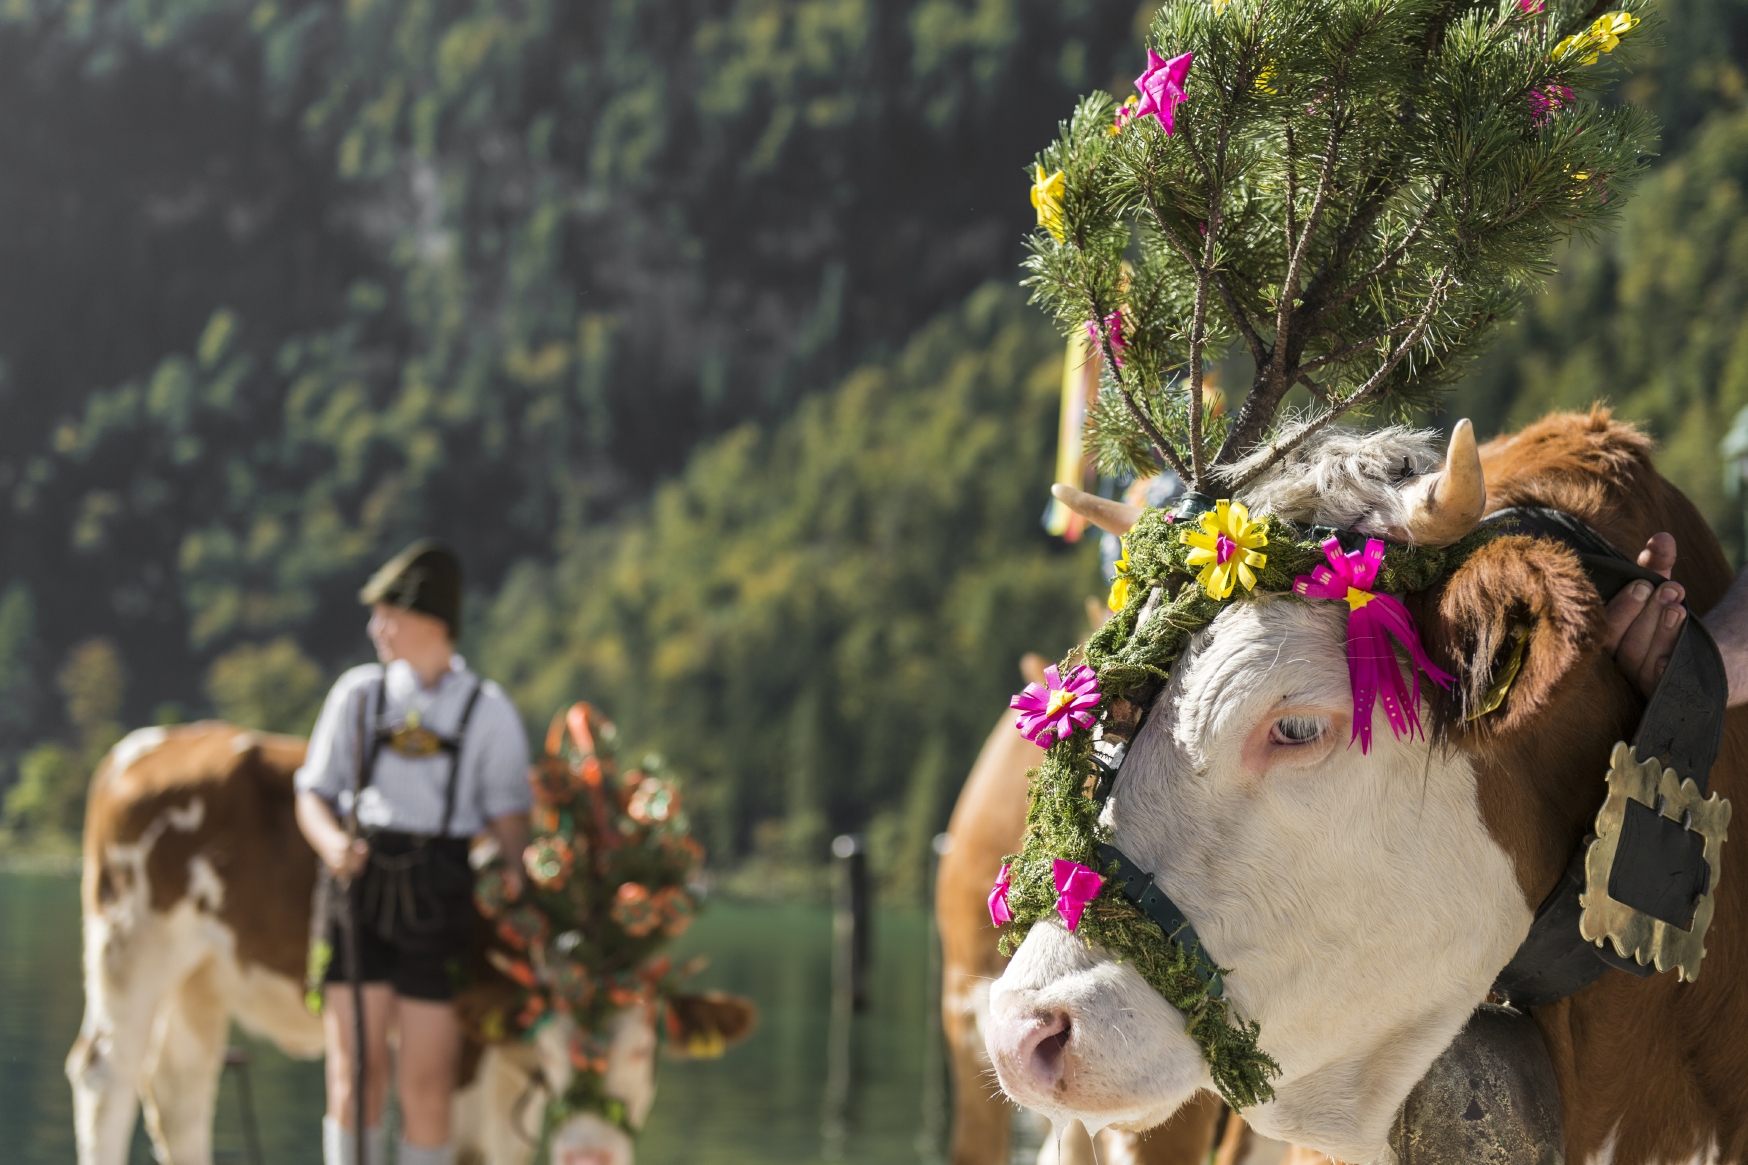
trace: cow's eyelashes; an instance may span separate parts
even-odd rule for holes
[[[1278,719],[1271,727],[1270,736],[1272,742],[1279,745],[1294,746],[1316,743],[1329,731],[1330,722],[1327,718],[1311,716],[1286,716]]]

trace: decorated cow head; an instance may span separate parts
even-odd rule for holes
[[[1459,423],[1442,466],[1426,434],[1343,429],[1344,418],[1387,419],[1431,398],[1525,300],[1558,241],[1615,212],[1642,163],[1646,121],[1629,105],[1592,99],[1646,42],[1648,5],[1627,0],[1614,12],[1553,0],[1477,6],[1465,0],[1166,0],[1152,22],[1147,65],[1128,104],[1090,94],[1035,161],[1027,282],[1070,340],[1063,415],[1071,478],[1084,415],[1087,452],[1105,475],[1174,473],[1189,492],[1171,515],[1092,500],[1064,483],[1056,496],[1125,540],[1112,616],[1079,653],[1017,699],[1021,730],[1047,750],[1033,783],[1024,849],[1004,867],[989,904],[1014,959],[991,994],[990,1051],[1004,1087],[1021,1103],[1093,1126],[1157,1123],[1199,1088],[1215,1087],[1261,1129],[1355,1162],[1385,1155],[1385,1131],[1408,1094],[1513,958],[1596,806],[1560,782],[1580,762],[1602,772],[1633,713],[1633,697],[1596,650],[1599,596],[1577,554],[1555,542],[1476,527],[1491,499],[1471,430]],[[1229,352],[1251,382],[1233,408],[1209,375]],[[1304,412],[1279,415],[1302,386]],[[1499,772],[1507,753],[1533,771]]]
[[[1366,434],[1338,431],[1314,441],[1250,486],[1251,518],[1277,532],[1287,523],[1383,533],[1412,545],[1392,547],[1382,569],[1403,580],[1424,566],[1404,604],[1436,671],[1454,673],[1449,689],[1425,684],[1424,731],[1375,728],[1366,747],[1357,736],[1351,605],[1292,594],[1274,560],[1304,553],[1281,538],[1264,545],[1254,592],[1223,604],[1185,643],[1146,707],[1101,809],[1076,786],[1073,737],[1057,742],[1067,794],[1097,818],[1089,834],[1144,872],[1190,926],[1178,936],[1205,965],[1159,966],[1156,953],[1130,946],[1123,925],[1151,922],[1102,884],[1070,925],[1057,902],[1072,895],[1048,869],[1073,841],[1048,761],[1036,785],[1028,849],[1009,869],[1003,906],[1024,938],[991,996],[990,1054],[1005,1090],[1055,1119],[1144,1127],[1161,1121],[1198,1090],[1219,1086],[1258,1129],[1356,1162],[1379,1158],[1403,1100],[1474,1012],[1525,938],[1535,906],[1559,876],[1595,805],[1595,776],[1637,715],[1637,700],[1597,647],[1601,601],[1572,554],[1554,542],[1473,531],[1486,499],[1479,459],[1468,423],[1459,424],[1441,471],[1427,435],[1392,428]],[[1134,683],[1121,645],[1202,600],[1197,583],[1180,578],[1175,599],[1141,577],[1105,644],[1096,636],[1087,653],[1114,684]],[[1128,543],[1166,544],[1176,520],[1084,502],[1090,519],[1125,529]],[[1125,876],[1102,852],[1077,859],[1112,881]],[[1105,693],[1100,736],[1120,701]],[[1132,573],[1159,569],[1131,550]],[[1082,732],[1088,758],[1108,747]],[[1575,765],[1589,773],[1589,786],[1569,780]]]

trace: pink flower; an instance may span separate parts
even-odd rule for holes
[[[1103,333],[1096,321],[1089,320],[1086,325],[1087,335],[1096,347],[1100,346],[1106,337],[1108,337],[1117,368],[1123,367],[1123,352],[1127,344],[1123,335],[1121,311],[1113,311],[1106,316],[1103,322]]]
[[[1046,748],[1073,733],[1077,727],[1090,728],[1094,722],[1094,712],[1099,700],[1099,686],[1096,672],[1084,665],[1075,667],[1065,683],[1053,664],[1045,670],[1046,684],[1029,683],[1024,691],[1010,699],[1010,707],[1021,711],[1015,726],[1027,739]]]
[[[1541,14],[1545,7],[1545,0],[1518,0],[1518,6],[1523,15],[1534,15]]]
[[[1361,551],[1344,552],[1335,537],[1321,543],[1329,566],[1318,566],[1309,574],[1295,577],[1293,592],[1305,598],[1345,600],[1348,604],[1347,649],[1354,714],[1351,737],[1359,739],[1363,753],[1369,752],[1373,706],[1380,698],[1395,737],[1414,736],[1421,731],[1417,710],[1421,671],[1438,685],[1448,687],[1454,678],[1437,667],[1424,650],[1410,612],[1395,596],[1372,591],[1385,553],[1385,543],[1373,537]],[[1392,637],[1408,651],[1413,685],[1412,697],[1405,687],[1391,641]]]
[[[1168,61],[1149,48],[1147,70],[1134,82],[1142,97],[1135,109],[1136,118],[1152,113],[1168,136],[1173,133],[1175,108],[1185,97],[1184,83],[1193,60],[1193,53],[1187,52]]]
[[[1544,88],[1531,90],[1528,96],[1533,125],[1538,128],[1551,119],[1554,114],[1574,100],[1574,92],[1568,87],[1550,81]]]
[[[1055,907],[1070,933],[1075,931],[1087,904],[1096,898],[1103,883],[1103,877],[1088,867],[1081,864],[1056,858],[1053,863],[1053,877],[1059,895]]]
[[[1007,896],[1011,886],[1011,864],[1003,864],[988,899],[988,906],[992,922],[998,929],[1012,921],[1014,917],[1007,901]]]

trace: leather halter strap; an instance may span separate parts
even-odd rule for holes
[[[1697,617],[1686,618],[1668,665],[1644,711],[1630,745],[1639,760],[1656,758],[1705,792],[1721,746],[1728,680],[1717,646]],[[1559,883],[1538,908],[1527,937],[1495,982],[1493,991],[1519,1008],[1546,1005],[1578,991],[1613,967],[1645,978],[1656,968],[1617,954],[1607,940],[1595,946],[1579,934],[1580,896],[1586,885],[1585,859],[1590,837],[1582,840]],[[1677,918],[1709,889],[1709,871],[1698,836],[1653,813],[1650,821],[1624,836],[1609,878],[1608,895],[1655,913],[1662,911],[1672,925],[1686,925]],[[1485,519],[1483,525],[1508,525],[1513,532],[1554,540],[1571,548],[1605,603],[1633,580],[1662,584],[1664,577],[1633,562],[1582,521],[1556,510],[1521,507],[1498,511]]]

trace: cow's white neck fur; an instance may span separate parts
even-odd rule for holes
[[[1118,843],[1181,906],[1228,977],[1227,994],[1241,1016],[1261,1023],[1261,1046],[1282,1065],[1275,1100],[1244,1113],[1257,1130],[1353,1162],[1389,1161],[1388,1129],[1405,1096],[1470,1015],[1527,931],[1530,915],[1510,861],[1480,819],[1473,769],[1464,758],[1425,743],[1397,741],[1378,712],[1369,756],[1347,743],[1350,696],[1342,606],[1263,599],[1231,605],[1197,638],[1153,708],[1105,813]],[[1023,1080],[1002,1076],[1011,1096],[1056,1118],[1078,1117],[1089,1126],[1156,1124],[1211,1080],[1181,1017],[1129,966],[1112,962],[1052,923],[1036,925],[992,993],[995,1018],[1068,1012],[1073,1024],[1062,1083],[1054,1095],[1033,1095]],[[1367,530],[1399,521],[1396,487],[1405,467],[1422,473],[1437,465],[1430,435],[1398,429],[1361,437],[1338,429],[1319,435],[1296,457],[1245,491],[1252,508],[1300,521]],[[1240,757],[1244,742],[1287,707],[1328,709],[1340,738],[1320,763],[1257,774]]]

